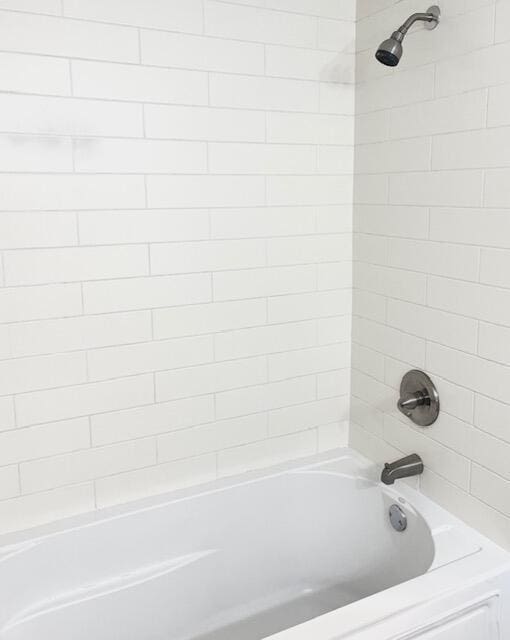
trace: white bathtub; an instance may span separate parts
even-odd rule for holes
[[[510,636],[510,556],[405,485],[388,488],[371,479],[376,471],[365,461],[346,449],[330,456],[247,475],[70,520],[49,527],[0,538],[0,640],[261,640],[331,640],[335,639],[508,640]],[[408,530],[398,533],[389,524],[388,508],[397,502],[408,516]]]

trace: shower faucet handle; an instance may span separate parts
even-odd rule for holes
[[[437,420],[439,413],[440,405],[438,392],[434,384],[427,374],[422,371],[416,370],[411,370],[404,375],[400,387],[400,397],[397,403],[398,410],[420,427],[429,426]]]

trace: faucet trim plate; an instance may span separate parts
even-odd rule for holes
[[[400,398],[397,404],[399,411],[405,415],[416,424],[422,427],[429,426],[437,420],[440,409],[439,395],[434,384],[428,375],[422,371],[418,370],[411,370],[404,375],[400,387]]]

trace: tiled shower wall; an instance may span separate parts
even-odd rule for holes
[[[357,57],[355,227],[353,386],[351,444],[379,462],[415,451],[423,456],[426,469],[419,483],[423,492],[499,542],[510,548],[510,37],[510,2],[487,0],[450,0],[441,4],[444,19],[434,32],[417,27],[404,43],[404,58],[395,72],[380,65],[372,58],[377,44],[398,27],[411,12],[428,8],[422,1],[360,0],[358,4]],[[438,422],[428,429],[415,428],[395,408],[401,376],[413,366],[427,370],[437,383],[443,409]]]
[[[7,531],[336,446],[344,441],[349,402],[352,168],[354,77],[354,0],[261,0],[230,2],[187,0],[4,0],[0,1],[0,531]]]

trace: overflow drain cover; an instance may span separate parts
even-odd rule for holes
[[[390,522],[392,526],[396,531],[401,532],[406,530],[407,526],[407,517],[404,511],[396,504],[392,504],[389,510],[389,516]]]

